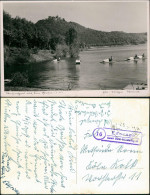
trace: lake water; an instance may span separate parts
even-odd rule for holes
[[[131,82],[136,83],[147,83],[147,59],[143,60],[141,59],[137,61],[122,61],[125,59],[136,54],[141,55],[144,53],[147,58],[147,44],[142,44],[144,45],[126,46],[106,47],[92,48],[86,51],[80,52],[81,65],[75,65],[75,59],[67,58],[69,59],[63,59],[59,62],[48,62],[36,63],[31,65],[14,67],[12,71],[28,71],[30,78],[30,83],[31,87],[37,87],[37,88],[53,90],[56,89],[65,90],[69,89],[74,90],[81,90],[118,89],[122,89]],[[111,57],[112,55],[115,62],[111,64],[106,64],[100,63],[103,59]]]

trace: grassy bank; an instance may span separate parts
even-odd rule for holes
[[[37,62],[50,61],[54,59],[55,54],[51,54],[53,53],[49,50],[38,50],[37,53],[31,53],[30,60],[32,62]]]
[[[11,47],[5,46],[4,51],[4,65],[6,66],[10,66],[15,64],[15,65],[35,62],[41,62],[51,60],[53,60],[55,53],[53,51],[49,50],[39,50],[35,48],[34,49],[22,48]]]

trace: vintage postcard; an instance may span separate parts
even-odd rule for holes
[[[149,100],[142,98],[138,99],[132,98],[128,98],[124,99],[120,98],[77,98],[9,98],[2,98],[1,103],[2,103],[1,146],[1,194],[85,194],[127,194],[149,194]]]
[[[149,0],[143,0],[133,1],[127,0],[125,1],[2,1],[1,5],[1,82],[2,96],[5,97],[65,97],[88,97],[137,96],[150,96],[149,84],[150,82],[149,65]]]

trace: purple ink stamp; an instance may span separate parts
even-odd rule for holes
[[[133,131],[127,130],[115,129],[107,128],[103,127],[105,128],[98,128],[94,129],[93,133],[93,137],[97,140],[105,141],[110,142],[121,143],[126,144],[137,145],[141,145],[142,141],[142,133],[138,131]]]

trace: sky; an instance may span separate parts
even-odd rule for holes
[[[49,16],[54,16],[58,15],[59,17],[63,18],[67,21],[70,21],[78,23],[86,27],[98,30],[110,32],[111,31],[120,31],[138,33],[143,32],[147,32],[147,2],[72,2],[74,1],[66,2],[58,2],[21,2],[20,3],[16,2],[3,2],[3,9],[7,12],[13,17],[20,16],[18,17],[24,18],[35,23],[39,20],[45,19]]]

